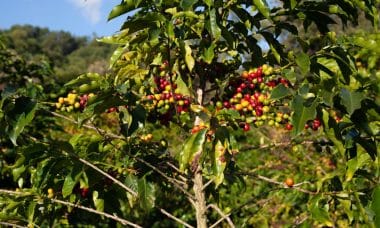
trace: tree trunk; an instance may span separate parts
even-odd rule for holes
[[[193,184],[193,188],[195,195],[195,208],[196,212],[197,228],[206,228],[207,226],[207,218],[206,214],[207,210],[205,196],[203,188],[204,186],[203,184],[202,171],[199,165],[198,165],[197,169],[194,174],[193,180],[194,186]]]

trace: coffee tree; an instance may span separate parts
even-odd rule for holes
[[[49,226],[67,224],[77,224],[99,226],[119,225],[164,227],[178,225],[189,227],[302,225],[307,226],[366,226],[375,227],[380,225],[380,199],[378,146],[379,128],[379,39],[378,1],[223,1],[219,0],[135,1],[124,0],[111,11],[109,19],[123,16],[127,18],[118,33],[98,41],[118,45],[110,60],[110,72],[104,75],[90,73],[79,76],[65,85],[67,93],[55,97],[23,95],[19,92],[9,93],[6,89],[1,92],[1,120],[4,125],[2,140],[2,176],[9,182],[1,191],[1,219],[7,224]],[[374,31],[337,36],[330,25],[338,23],[343,27],[356,26],[363,15],[371,22]],[[284,40],[295,40],[292,49],[284,45]],[[305,36],[312,29],[316,37]]]

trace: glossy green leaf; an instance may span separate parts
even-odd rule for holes
[[[342,105],[344,105],[347,111],[350,115],[353,114],[354,111],[360,108],[361,108],[361,102],[364,98],[364,94],[359,92],[352,91],[352,92],[347,89],[343,88],[340,93],[341,101]]]
[[[167,23],[166,26],[166,30],[167,34],[170,39],[170,40],[174,40],[175,38],[174,26],[173,23]]]
[[[193,70],[195,63],[195,61],[192,55],[192,50],[190,46],[187,42],[182,42],[181,44],[181,48],[183,56],[184,56],[185,62],[189,71],[191,72]]]
[[[275,59],[278,64],[281,64],[281,56],[275,47],[271,42],[269,46],[271,51],[271,52]]]
[[[25,97],[21,97],[16,99],[14,109],[12,113],[14,116],[14,123],[12,123],[12,128],[8,134],[10,139],[14,145],[17,145],[17,139],[18,137],[27,125],[34,119],[35,113],[37,109],[37,102],[33,101],[29,98]]]
[[[62,189],[62,196],[65,198],[71,194],[75,186],[78,182],[82,173],[82,172],[81,168],[77,167],[73,167],[70,173],[70,174],[65,177],[64,183]]]
[[[37,205],[37,202],[30,202],[28,206],[27,211],[28,223],[33,226],[34,223],[35,209]]]
[[[180,75],[178,75],[175,82],[176,82],[177,88],[181,94],[186,95],[184,96],[189,96],[191,95],[190,90]]]
[[[185,169],[190,166],[192,162],[198,162],[193,160],[194,158],[197,159],[201,154],[203,150],[203,145],[205,142],[207,129],[203,129],[198,132],[192,135],[188,138],[179,154],[179,158],[180,168],[181,171],[185,171]]]
[[[127,47],[121,46],[117,48],[116,48],[114,52],[112,54],[110,60],[109,66],[111,69],[120,58],[123,53],[125,52],[126,48]]]
[[[375,214],[375,221],[376,227],[380,227],[380,185],[378,185],[374,190],[372,196],[372,201],[371,208],[372,210]]]
[[[213,40],[219,40],[221,36],[221,30],[218,25],[217,22],[216,10],[214,8],[210,10],[209,9],[210,18],[209,22],[210,26],[210,30],[211,34]]]
[[[305,75],[309,72],[310,68],[310,61],[309,56],[305,53],[301,52],[300,54],[296,55],[296,60],[295,58],[296,63],[299,67],[302,74]]]
[[[253,0],[254,5],[256,6],[258,10],[265,18],[270,19],[270,10],[266,1],[264,0]]]
[[[155,205],[155,188],[153,184],[148,182],[147,181],[145,177],[144,177],[138,180],[138,195],[141,208],[146,209],[150,209],[154,207]]]
[[[216,46],[213,42],[209,47],[204,50],[202,57],[205,62],[209,64],[211,64],[215,56],[214,50]]]
[[[356,171],[364,166],[369,165],[371,161],[371,160],[370,156],[366,153],[363,152],[359,154],[359,155],[352,159],[347,162],[346,181],[351,181]]]
[[[22,166],[15,168],[12,169],[12,174],[14,182],[15,181],[17,181],[21,175],[25,172],[26,168],[23,164]]]
[[[305,125],[308,120],[312,120],[315,118],[316,114],[316,108],[318,104],[316,99],[309,105],[307,105],[305,100],[300,95],[296,95],[293,100],[292,104],[292,108],[294,111],[293,120],[292,118],[292,123],[294,127],[292,132],[296,135],[300,133],[304,128]]]
[[[214,180],[216,187],[220,185],[223,182],[224,178],[224,172],[226,165],[226,159],[224,155],[226,152],[226,151],[228,144],[227,140],[223,141],[225,142],[223,143],[219,140],[218,140],[215,146],[214,151],[214,160],[213,169],[215,177]]]
[[[114,7],[108,16],[108,20],[111,20],[115,18],[131,11],[135,9],[139,6],[142,1],[143,0],[123,0],[122,3]]]
[[[292,91],[287,87],[282,84],[278,84],[271,92],[270,97],[271,100],[277,100],[288,96],[292,94]]]
[[[83,74],[74,79],[73,79],[65,84],[64,86],[67,87],[79,86],[85,84],[91,84],[92,81],[96,81],[96,82],[101,80],[101,76],[99,74],[95,73],[85,73],[87,74]]]

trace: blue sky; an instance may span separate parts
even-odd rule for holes
[[[98,36],[104,36],[111,35],[118,31],[124,20],[122,16],[107,23],[107,16],[113,7],[121,2],[120,0],[0,0],[0,29],[7,29],[16,24],[29,24],[42,27],[46,27],[52,30],[62,30],[67,31],[75,35],[86,36],[92,36],[94,33]]]

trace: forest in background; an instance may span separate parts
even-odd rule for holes
[[[83,73],[88,72],[105,73],[108,68],[108,61],[114,49],[112,45],[108,45],[97,41],[95,37],[75,36],[65,31],[51,31],[47,28],[42,28],[37,26],[25,25],[15,25],[8,29],[0,30],[0,38],[7,47],[24,57],[26,61],[35,62],[39,62],[43,61],[50,65],[55,73],[55,79],[59,82],[65,82]]]

